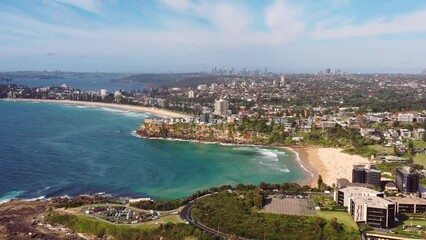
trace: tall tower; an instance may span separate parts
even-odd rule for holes
[[[283,86],[285,85],[286,81],[285,77],[283,76],[285,75],[281,75],[280,80],[280,85]]]
[[[419,188],[419,177],[417,173],[409,167],[407,166],[402,166],[404,167],[397,168],[396,175],[396,184],[399,190],[403,193],[409,193],[418,192]]]
[[[219,115],[226,115],[228,114],[229,106],[229,101],[228,101],[221,99],[215,101],[215,105],[214,114]]]

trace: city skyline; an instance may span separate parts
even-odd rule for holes
[[[0,28],[3,32],[0,38],[0,71],[59,69],[64,71],[177,72],[208,71],[215,67],[228,66],[238,69],[267,69],[272,72],[318,72],[329,67],[350,72],[360,72],[419,73],[426,67],[426,63],[423,57],[426,53],[424,42],[426,34],[426,3],[422,1],[338,1],[334,0],[314,1],[194,1],[190,0],[132,1],[121,2],[112,0],[104,1],[91,0],[85,1],[54,0],[50,1],[1,1],[0,6]]]

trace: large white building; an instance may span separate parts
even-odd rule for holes
[[[280,80],[280,85],[283,86],[285,85],[286,81],[285,76],[283,75],[281,75]]]
[[[194,98],[195,96],[195,94],[193,90],[190,90],[188,93],[188,98]]]
[[[382,197],[385,195],[381,192],[380,192],[364,187],[353,187],[347,186],[349,187],[342,188],[335,191],[334,197],[334,201],[338,204],[344,206],[349,207],[350,203],[350,199],[354,197],[363,196],[369,197],[372,196]]]
[[[100,95],[102,99],[103,101],[107,95],[108,97],[108,91],[105,89],[101,89],[100,91]]]
[[[114,102],[119,103],[121,102],[122,96],[121,92],[119,91],[115,91],[114,94]]]
[[[370,197],[362,196],[350,197],[350,202],[349,211],[355,222],[360,223],[364,223],[372,227],[381,228],[389,228],[393,226],[396,213],[395,203],[392,202],[377,196],[368,196]]]
[[[214,114],[219,115],[226,115],[228,114],[229,106],[229,101],[228,101],[221,99],[215,101],[215,105]]]
[[[414,121],[415,115],[411,113],[399,113],[398,116],[398,120],[399,122],[403,122],[412,123]]]

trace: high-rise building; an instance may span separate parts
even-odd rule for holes
[[[101,89],[100,91],[100,95],[103,101],[105,98],[106,96],[107,98],[108,93],[106,89]]]
[[[115,91],[114,96],[114,102],[119,103],[121,102],[122,96],[121,92],[119,91]]]
[[[352,183],[366,183],[379,187],[381,183],[381,171],[376,168],[375,166],[371,165],[355,165],[353,166],[352,175]]]
[[[188,93],[188,98],[194,98],[195,96],[195,94],[193,90],[190,90]]]
[[[396,173],[396,184],[400,192],[405,193],[415,193],[419,191],[419,177],[418,175],[414,170],[407,166],[397,168]]]
[[[214,114],[219,115],[226,115],[228,114],[229,106],[229,101],[228,101],[221,99],[215,101],[215,107]]]
[[[285,85],[286,81],[285,76],[283,75],[281,75],[280,80],[280,85],[283,86]]]
[[[212,91],[216,91],[218,86],[218,84],[216,83],[212,83],[210,87],[210,88]]]
[[[352,175],[352,183],[365,183],[366,176],[364,165],[355,165],[353,166]]]

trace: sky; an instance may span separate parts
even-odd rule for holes
[[[360,72],[419,73],[426,68],[426,1],[422,0],[216,0],[133,0],[0,0],[0,71],[35,70],[130,72],[180,72],[211,71],[213,67],[260,69],[268,68],[272,72],[317,72],[327,68],[339,69],[349,72]]]

